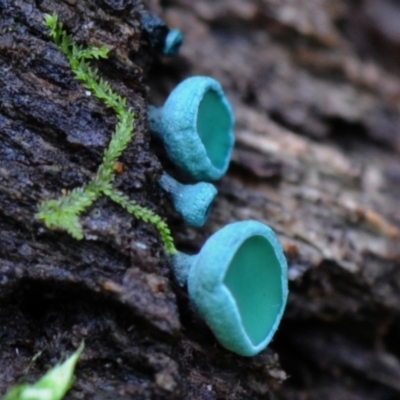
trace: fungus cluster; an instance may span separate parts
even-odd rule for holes
[[[190,299],[195,309],[208,325],[222,346],[242,356],[252,356],[264,349],[270,342],[280,323],[286,304],[288,292],[287,263],[280,243],[270,227],[257,221],[249,220],[229,224],[212,235],[197,254],[192,256],[178,252],[171,258],[171,265],[178,285],[187,286]],[[158,182],[171,197],[175,208],[187,224],[198,227],[205,223],[217,191],[210,182],[219,179],[227,172],[234,143],[233,125],[234,119],[232,109],[219,83],[211,77],[198,76],[185,79],[169,95],[163,107],[150,106],[148,110],[149,129],[162,141],[168,156],[183,175],[194,183],[189,185],[183,185],[165,173]]]

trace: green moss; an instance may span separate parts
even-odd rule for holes
[[[90,90],[94,96],[101,100],[105,106],[112,109],[117,115],[117,124],[107,149],[104,154],[102,163],[99,167],[95,176],[89,184],[73,190],[66,195],[56,199],[45,201],[39,205],[36,218],[40,220],[50,229],[61,229],[67,231],[70,235],[79,240],[83,238],[82,226],[79,221],[79,215],[94,203],[100,196],[105,195],[128,211],[133,216],[145,222],[153,225],[159,231],[161,238],[168,253],[172,254],[176,252],[170,230],[164,221],[152,211],[139,205],[112,187],[112,182],[114,178],[114,164],[125,149],[133,136],[133,129],[135,118],[133,111],[126,106],[126,99],[113,92],[108,82],[99,77],[97,70],[90,67],[87,60],[103,58],[107,58],[108,49],[104,47],[92,47],[84,48],[74,43],[58,21],[58,16],[45,14],[45,24],[50,30],[50,35],[57,46],[66,56],[76,79],[80,81],[86,89]]]

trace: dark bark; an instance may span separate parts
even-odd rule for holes
[[[0,394],[18,380],[33,381],[84,338],[87,344],[76,372],[77,380],[67,398],[204,399],[250,399],[278,397],[284,399],[396,399],[400,391],[400,305],[400,165],[399,112],[400,74],[394,55],[400,44],[396,27],[388,22],[399,12],[394,2],[366,0],[358,2],[319,0],[297,2],[221,0],[150,2],[147,6],[186,35],[180,57],[162,61],[152,51],[143,34],[138,15],[143,6],[139,1],[80,0],[76,1],[0,0],[0,367]],[[51,41],[42,22],[44,13],[57,12],[74,40],[82,44],[107,45],[111,58],[94,63],[116,91],[127,98],[136,115],[135,137],[122,156],[123,171],[114,184],[131,198],[167,218],[179,249],[197,252],[206,238],[228,222],[252,218],[267,222],[278,232],[290,264],[291,294],[283,323],[271,347],[254,358],[241,358],[221,348],[203,322],[191,311],[185,291],[178,289],[171,278],[167,261],[156,229],[132,218],[108,200],[102,197],[82,217],[85,239],[78,242],[65,233],[45,229],[34,217],[38,202],[87,183],[95,173],[116,122],[115,116],[74,79],[67,61]],[[205,228],[186,228],[156,182],[164,167],[174,172],[156,142],[150,140],[145,119],[146,102],[161,104],[170,90],[187,75],[211,75],[221,82],[235,108],[237,142],[230,171],[217,185],[220,192]]]

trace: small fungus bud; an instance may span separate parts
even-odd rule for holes
[[[142,26],[144,31],[148,38],[151,46],[165,56],[172,56],[177,54],[183,41],[182,33],[176,29],[171,29],[159,18],[155,15],[147,11],[140,12]]]
[[[208,217],[212,202],[217,194],[217,190],[212,184],[203,182],[191,185],[185,185],[180,183],[168,175],[164,173],[159,181],[162,188],[169,193],[173,202],[176,211],[181,215],[185,222],[187,224],[194,227],[200,227],[204,225]]]

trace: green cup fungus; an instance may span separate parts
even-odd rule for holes
[[[210,181],[220,179],[225,173],[229,165],[234,141],[233,129],[234,119],[231,107],[219,83],[210,77],[196,76],[187,79],[180,83],[170,94],[163,107],[157,108],[152,106],[148,107],[148,121],[150,129],[163,141],[167,154],[173,163],[187,176],[195,181]]]
[[[217,190],[211,183],[201,182],[195,184],[185,185],[180,183],[167,174],[164,173],[159,181],[160,186],[170,195],[176,210],[182,217],[186,224],[195,227],[199,227],[203,226],[207,219],[210,211],[211,204],[217,194]]]
[[[183,36],[181,32],[177,29],[170,29],[168,33],[165,38],[162,53],[165,56],[169,56],[176,55],[179,51],[181,45],[183,41]]]
[[[178,53],[183,41],[183,34],[177,29],[171,29],[158,17],[150,12],[146,11],[141,11],[140,16],[141,22],[145,36],[147,37],[152,48],[159,52],[164,56],[172,56]]]
[[[265,348],[271,340],[278,327],[285,308],[288,292],[287,263],[281,246],[272,229],[259,222],[250,220],[229,224],[211,236],[204,245],[198,255],[190,256],[180,253],[172,257],[172,265],[177,282],[182,286],[187,285],[190,298],[196,310],[203,318],[221,344],[226,348],[240,355],[247,356],[255,355]]]

